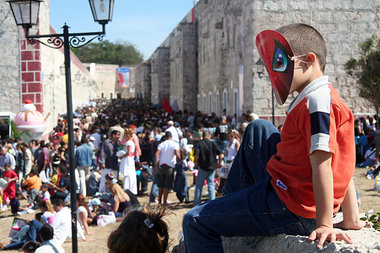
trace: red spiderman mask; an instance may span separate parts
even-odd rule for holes
[[[290,58],[294,56],[292,50],[286,39],[278,32],[271,30],[265,30],[258,34],[256,38],[256,45],[260,55],[268,72],[271,83],[278,103],[282,105],[286,100],[289,94],[293,78],[294,66],[294,61]]]

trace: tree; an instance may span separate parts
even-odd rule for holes
[[[360,50],[360,57],[356,59],[351,58],[345,65],[345,69],[347,74],[354,78],[359,84],[359,96],[368,100],[374,107],[376,111],[376,115],[379,115],[380,105],[380,41],[374,34],[372,37],[359,44]],[[377,119],[379,127],[379,120]]]
[[[140,63],[143,59],[142,53],[137,50],[134,45],[124,41],[120,41],[113,43],[107,40],[96,43],[91,43],[83,47],[79,48],[73,48],[72,50],[80,60],[80,61],[88,63],[111,64],[116,64],[120,66],[136,65]]]

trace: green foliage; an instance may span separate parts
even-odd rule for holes
[[[380,212],[374,214],[373,213],[370,217],[368,213],[365,214],[365,217],[359,218],[364,221],[368,221],[372,223],[374,229],[378,231],[380,231]]]
[[[136,65],[140,63],[143,59],[142,53],[137,50],[134,45],[124,41],[120,41],[113,43],[107,40],[96,43],[91,43],[83,47],[79,48],[72,48],[72,50],[81,61],[87,63],[112,64],[116,64],[120,66],[125,66]]]
[[[32,135],[29,132],[25,131],[22,132],[18,130],[13,120],[9,120],[8,118],[7,123],[10,125],[11,129],[11,136],[8,137],[15,138],[21,138],[21,140],[23,135],[27,135],[29,137]]]
[[[380,45],[380,41],[374,34],[372,37],[359,44],[360,50],[360,56],[357,60],[352,58],[346,62],[345,67],[346,73],[353,77],[359,84],[359,96],[360,96],[366,99],[375,107],[377,114],[378,114],[380,107]]]

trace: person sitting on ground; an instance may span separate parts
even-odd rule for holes
[[[27,209],[21,206],[20,205],[20,201],[19,201],[22,197],[22,193],[18,191],[17,193],[16,191],[16,195],[15,197],[11,199],[10,203],[11,209],[12,214],[15,215],[20,214],[24,214],[23,211],[27,211],[25,210]]]
[[[129,197],[117,183],[112,183],[109,189],[113,197],[113,201],[112,210],[117,218],[116,221],[121,221],[122,219],[123,214],[124,210],[132,205]]]
[[[55,245],[62,245],[65,241],[69,235],[71,231],[71,216],[70,209],[64,205],[64,200],[63,196],[59,196],[59,194],[55,193],[57,194],[53,195],[51,200],[53,204],[54,211],[56,212],[54,220],[52,224],[51,224],[54,229],[54,239]]]
[[[51,194],[50,196],[49,188],[49,184],[43,184],[41,187],[41,199],[44,200],[50,200]]]
[[[109,236],[107,244],[110,253],[122,253],[126,252],[131,253],[150,253],[152,252],[165,253],[167,249],[169,240],[168,227],[165,221],[162,219],[165,214],[165,209],[161,208],[157,209],[154,211],[149,211],[142,207],[142,211],[138,209],[130,211],[117,229],[112,232]]]
[[[40,201],[38,205],[42,213],[42,220],[47,224],[51,225],[53,223],[55,216],[55,212],[52,204],[50,200],[51,199],[42,199],[44,200]]]
[[[23,177],[22,181],[22,185],[26,190],[28,193],[28,203],[29,203],[28,207],[31,208],[33,207],[35,202],[37,202],[39,194],[39,193],[42,183],[38,175],[37,169],[35,166],[31,171],[29,175],[28,179],[25,180]]]
[[[93,221],[93,217],[95,217],[95,213],[94,215],[89,209],[85,198],[83,195],[84,194],[76,194],[77,200],[77,211],[78,221],[80,225],[83,228],[87,235],[90,235],[89,226]]]
[[[54,235],[55,235],[53,227],[47,224],[46,224],[41,227],[39,234],[42,241],[42,243],[40,247],[34,252],[39,253],[45,253],[49,252],[56,253],[63,253],[65,252],[63,248],[53,240]]]

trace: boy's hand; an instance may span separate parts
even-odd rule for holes
[[[325,241],[331,242],[342,240],[346,242],[347,243],[351,244],[353,243],[351,237],[346,233],[336,233],[333,228],[327,227],[318,227],[317,229],[312,232],[309,236],[309,241],[313,242],[311,241],[319,240],[318,245],[317,243],[317,248],[322,249]]]

